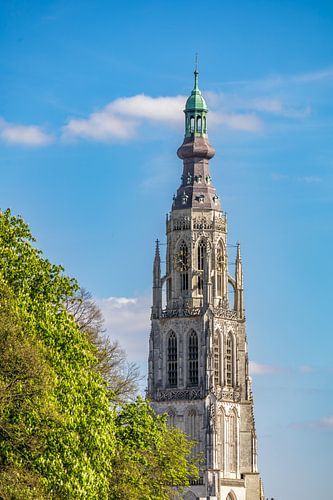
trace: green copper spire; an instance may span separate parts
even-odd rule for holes
[[[199,88],[198,81],[199,74],[197,64],[194,73],[194,87],[191,93],[186,102],[185,108],[184,112],[186,117],[185,122],[185,137],[196,136],[205,136],[207,133],[207,128],[206,115],[208,111],[208,108]]]

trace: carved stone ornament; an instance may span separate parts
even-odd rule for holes
[[[183,230],[190,229],[191,225],[191,219],[189,216],[185,216],[173,220],[173,229],[177,231],[179,230]]]
[[[156,400],[159,401],[183,400],[191,400],[202,399],[202,392],[200,388],[193,388],[191,389],[171,389],[161,390],[157,392]]]

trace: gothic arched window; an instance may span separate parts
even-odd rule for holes
[[[220,244],[217,249],[216,256],[216,263],[217,283],[217,296],[222,297],[223,295],[223,281],[224,261],[224,254],[222,244]]]
[[[226,385],[232,386],[233,384],[233,341],[231,333],[228,334],[226,341],[226,346],[225,367],[225,375]]]
[[[219,332],[216,332],[214,339],[213,354],[214,352],[214,378],[215,386],[221,384],[221,364],[220,340],[220,336]]]
[[[183,241],[180,246],[179,248],[178,257],[178,261],[177,265],[180,272],[180,284],[181,292],[185,294],[188,290],[189,286],[189,278],[188,274],[189,264],[189,255],[188,248],[185,242]]]
[[[177,338],[174,332],[171,332],[168,339],[167,358],[168,385],[173,387],[178,385],[177,384]]]
[[[189,383],[192,385],[198,385],[198,337],[195,331],[192,330],[189,337],[188,349],[189,371]]]
[[[197,267],[198,271],[201,271],[201,274],[199,274],[198,279],[198,292],[201,296],[203,293],[203,275],[205,258],[206,248],[206,244],[204,240],[201,240],[198,246],[197,253]]]

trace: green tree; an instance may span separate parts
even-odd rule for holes
[[[41,348],[36,339],[29,338],[24,334],[14,298],[6,285],[0,279],[0,498],[5,499],[13,498],[17,499],[46,498],[46,494],[43,490],[41,479],[34,469],[34,461],[43,450],[43,435],[51,421],[56,422],[58,417],[53,404],[48,395],[52,388],[52,377],[48,366],[44,359]]]
[[[189,486],[189,479],[194,479],[198,477],[197,461],[190,458],[192,444],[178,428],[174,427],[169,428],[167,424],[167,415],[156,416],[148,403],[139,397],[135,403],[125,405],[116,418],[116,434],[118,445],[117,452],[113,461],[114,472],[111,483],[111,498],[115,499],[166,500],[172,498],[179,498],[179,494],[185,486]]]
[[[20,217],[14,217],[8,210],[0,215],[0,277],[12,293],[23,328],[23,334],[30,346],[40,345],[50,378],[45,407],[52,407],[55,414],[60,415],[57,420],[51,418],[47,419],[47,430],[43,432],[34,454],[25,451],[31,435],[32,440],[40,434],[39,425],[42,415],[38,407],[34,404],[26,410],[29,423],[29,436],[22,436],[23,453],[16,452],[15,438],[11,443],[13,462],[31,469],[39,476],[48,494],[55,498],[78,499],[109,498],[109,479],[112,474],[111,460],[115,450],[114,417],[109,405],[108,391],[104,380],[94,368],[98,364],[97,350],[67,312],[64,303],[66,297],[73,295],[78,288],[77,283],[64,275],[62,267],[51,264],[33,245],[34,240],[28,227]],[[1,449],[1,460],[6,462],[6,450]],[[13,364],[9,371],[14,370],[20,362],[13,359]],[[24,397],[17,405],[27,405]],[[13,415],[20,414],[17,406]],[[27,367],[34,364],[31,358],[31,363],[27,362]],[[40,372],[40,380],[45,377]]]

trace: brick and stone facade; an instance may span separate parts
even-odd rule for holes
[[[185,107],[185,139],[177,154],[183,161],[183,175],[166,222],[167,247],[165,276],[161,274],[160,248],[157,241],[154,261],[152,323],[149,348],[148,395],[157,413],[168,412],[170,425],[181,427],[197,444],[193,453],[202,453],[204,458],[199,479],[185,494],[184,499],[237,500],[263,500],[263,491],[257,465],[257,450],[251,381],[248,371],[248,356],[243,299],[243,275],[240,245],[237,245],[235,271],[232,276],[228,270],[227,222],[209,172],[209,162],[215,152],[208,142],[207,129],[207,107],[198,87],[198,74],[195,70],[195,85]]]

